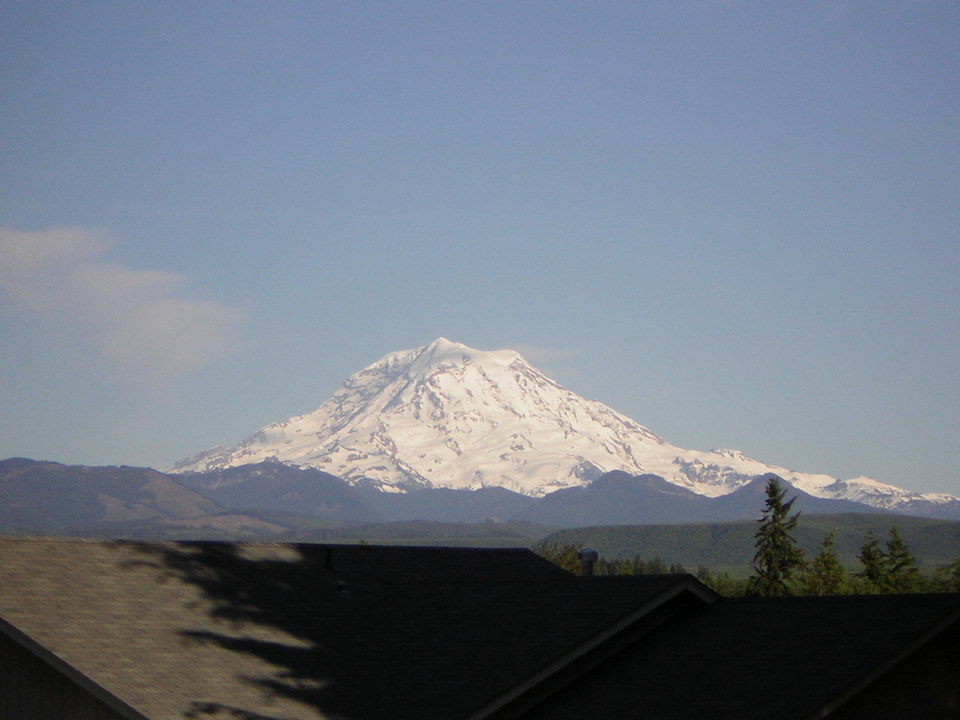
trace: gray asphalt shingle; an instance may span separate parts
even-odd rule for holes
[[[150,718],[215,717],[217,712],[252,713],[251,718],[460,718],[513,687],[678,583],[677,577],[627,579],[611,583],[574,578],[525,550],[208,543],[147,543],[80,540],[0,540],[0,616],[104,689]]]

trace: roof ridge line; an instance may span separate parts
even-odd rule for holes
[[[641,621],[655,611],[665,606],[670,601],[684,593],[690,594],[694,599],[698,599],[705,605],[711,605],[719,600],[720,596],[690,575],[681,575],[676,583],[643,603],[617,621],[573,649],[568,651],[513,688],[490,701],[465,717],[464,720],[482,720],[492,717],[500,710],[551,678],[591,652],[617,636],[632,625]],[[584,579],[588,583],[594,578]]]

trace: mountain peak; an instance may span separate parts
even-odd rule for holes
[[[645,471],[636,458],[647,454],[642,446],[664,446],[663,441],[652,432],[598,402],[583,399],[542,374],[513,350],[481,351],[442,337],[412,350],[391,353],[353,375],[316,411],[265,427],[231,450],[217,448],[177,464],[173,469],[179,472],[217,469],[274,458],[291,464],[315,467],[357,484],[372,484],[384,490],[401,491],[424,487],[468,489],[497,486],[536,496],[564,487],[581,485],[610,470]]]
[[[451,341],[443,337],[439,337],[427,345],[411,351],[428,366],[438,366],[444,364],[461,364],[473,362],[481,362],[498,364],[508,366],[521,356],[514,350],[484,351],[477,350],[461,343]]]
[[[473,349],[461,343],[449,340],[442,336],[437,338],[427,345],[422,348],[426,352],[432,354],[458,352],[469,352]]]
[[[881,507],[924,500],[921,496],[865,478],[844,481],[825,475],[801,474],[751,459],[736,450],[694,451],[673,446],[645,427],[600,402],[584,399],[544,375],[513,350],[480,351],[440,336],[428,344],[411,350],[393,352],[349,377],[337,391],[315,411],[266,426],[232,449],[217,447],[175,464],[173,472],[206,471],[272,460],[303,467],[313,467],[357,485],[371,485],[387,492],[403,492],[420,488],[475,489],[500,486],[530,496],[541,496],[559,489],[586,485],[608,471],[622,471],[632,475],[657,475],[672,484],[710,498],[729,494],[760,476],[773,473],[813,496],[857,500]]]

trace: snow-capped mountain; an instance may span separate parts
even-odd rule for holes
[[[350,377],[318,410],[267,426],[233,448],[216,447],[175,464],[171,472],[199,472],[272,460],[322,470],[354,484],[372,484],[385,491],[400,492],[418,488],[475,489],[496,486],[537,497],[563,488],[586,485],[605,472],[620,470],[634,475],[652,474],[700,495],[714,498],[733,492],[761,474],[774,473],[814,497],[852,500],[885,509],[904,510],[914,504],[951,504],[959,501],[948,495],[912,493],[866,477],[843,480],[824,475],[798,473],[754,460],[734,450],[693,451],[673,446],[645,427],[601,403],[581,397],[555,383],[511,350],[484,352],[441,338],[424,347],[389,354]]]

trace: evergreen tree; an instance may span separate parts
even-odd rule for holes
[[[669,572],[669,568],[659,556],[655,556],[654,559],[647,564],[647,574],[666,574]]]
[[[866,591],[875,593],[882,592],[887,583],[887,570],[886,555],[880,548],[879,543],[872,529],[866,535],[858,553],[858,557],[864,568],[858,576],[866,582]]]
[[[750,580],[742,578],[731,578],[728,573],[724,572],[714,575],[708,568],[702,566],[698,569],[697,576],[698,580],[715,592],[724,597],[742,597],[751,593]]]
[[[897,527],[893,526],[890,531],[886,551],[887,577],[885,591],[893,593],[902,593],[917,592],[922,589],[923,581],[915,558],[901,537]]]
[[[938,591],[945,592],[955,592],[960,593],[960,557],[952,563],[938,570],[935,576],[935,586]]]
[[[835,531],[829,531],[818,547],[818,554],[809,565],[804,575],[803,582],[803,594],[822,596],[843,594],[846,589],[846,571],[840,560],[835,548]]]
[[[918,568],[917,561],[902,538],[896,526],[891,528],[885,550],[881,550],[878,542],[872,530],[868,532],[862,545],[858,557],[863,565],[863,570],[859,575],[866,583],[865,591],[882,594],[918,592],[923,590],[924,580]]]
[[[541,541],[537,546],[533,548],[538,555],[567,571],[577,575],[581,575],[581,563],[579,557],[579,552],[582,547],[580,544]]]
[[[777,478],[771,477],[766,486],[767,497],[763,517],[759,520],[760,526],[755,535],[756,551],[753,562],[756,573],[749,578],[750,594],[765,596],[779,596],[792,594],[794,577],[805,565],[803,551],[790,533],[796,526],[800,513],[789,515],[796,497],[786,500],[786,491]]]

